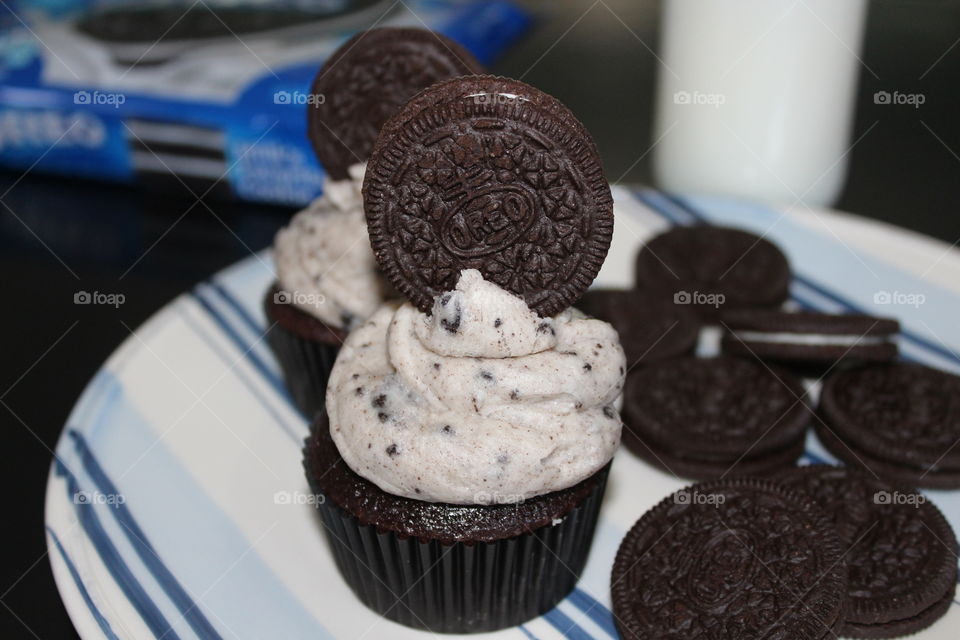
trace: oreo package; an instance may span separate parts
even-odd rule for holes
[[[312,101],[326,98],[310,94],[311,82],[325,59],[352,34],[371,26],[408,26],[433,29],[460,43],[485,65],[528,30],[532,17],[508,0],[314,0],[212,0],[202,3],[174,0],[146,3],[130,0],[8,0],[0,14],[0,166],[160,186],[182,183],[198,195],[210,193],[255,202],[301,206],[320,194],[324,173],[306,136],[306,110]]]

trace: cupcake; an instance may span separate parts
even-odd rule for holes
[[[312,94],[323,98],[311,101],[308,113],[308,131],[315,151],[327,174],[322,195],[294,217],[278,234],[273,247],[277,278],[266,293],[264,305],[269,327],[267,341],[276,356],[294,403],[310,418],[322,407],[327,377],[346,334],[371,314],[392,291],[380,275],[369,245],[360,189],[364,175],[365,161],[385,120],[407,99],[421,89],[441,79],[479,72],[482,68],[463,48],[440,34],[413,28],[384,28],[362,32],[345,42],[328,60],[313,83]]]
[[[356,595],[371,609],[398,623],[439,632],[482,632],[516,625],[551,609],[573,589],[587,558],[611,461],[619,444],[622,423],[613,405],[624,384],[625,357],[614,327],[571,308],[599,271],[612,235],[612,200],[591,138],[561,103],[524,83],[487,75],[443,81],[419,94],[385,125],[371,156],[364,185],[365,207],[373,252],[385,276],[409,301],[386,303],[348,336],[330,375],[325,410],[318,415],[304,451],[305,470],[338,568]]]
[[[612,405],[620,392],[625,359],[613,327],[569,309],[549,319],[538,316],[520,298],[487,281],[475,270],[464,270],[456,289],[437,298],[430,316],[409,304],[384,306],[348,337],[330,376],[326,413],[317,421],[305,453],[307,475],[313,491],[326,497],[319,507],[340,570],[359,597],[375,611],[402,624],[443,632],[483,631],[516,625],[550,609],[572,590],[585,563],[610,463],[620,439],[621,421]]]
[[[328,373],[348,332],[372,313],[389,294],[389,286],[380,274],[369,246],[360,190],[364,169],[362,164],[350,168],[351,176],[348,180],[327,180],[323,195],[293,217],[289,225],[278,232],[274,245],[274,257],[277,279],[268,292],[264,303],[270,329],[267,340],[279,362],[289,391],[298,407],[309,417],[322,407]]]

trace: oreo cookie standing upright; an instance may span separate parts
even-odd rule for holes
[[[787,299],[791,275],[789,264],[783,253],[769,240],[739,229],[703,225],[676,227],[653,238],[642,247],[636,258],[636,288],[653,292],[682,305],[687,305],[708,317],[714,317],[722,310],[738,308],[775,308]]]
[[[952,603],[957,581],[957,542],[955,534],[940,511],[920,493],[888,484],[861,470],[827,465],[813,465],[791,469],[773,478],[788,489],[809,495],[830,516],[842,539],[848,571],[848,589],[841,636],[857,638],[892,638],[911,634],[930,626],[945,613]]]
[[[377,28],[358,33],[340,46],[324,65],[313,82],[311,93],[315,98],[308,109],[308,132],[315,151],[326,172],[336,179],[346,179],[350,166],[367,160],[383,124],[419,91],[439,81],[458,76],[482,73],[483,68],[466,49],[442,34],[415,28]]]
[[[494,76],[469,76],[441,82],[420,93],[383,127],[392,133],[379,138],[370,158],[362,190],[372,248],[381,268],[393,285],[422,311],[428,313],[436,296],[453,289],[462,269],[476,269],[491,282],[522,297],[529,307],[545,318],[573,304],[591,284],[607,254],[613,231],[612,196],[591,136],[573,114],[556,99],[522,82]]]

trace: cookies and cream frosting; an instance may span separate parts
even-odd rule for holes
[[[423,314],[410,304],[385,304],[350,334],[338,357],[329,380],[326,403],[333,440],[349,468],[391,494],[427,501],[461,504],[511,503],[567,488],[598,472],[612,457],[620,440],[621,420],[612,406],[623,386],[625,359],[616,332],[610,325],[569,309],[551,318],[541,318],[517,296],[484,279],[478,270],[463,270],[456,289],[436,298],[431,315]]]
[[[381,276],[370,247],[361,194],[365,165],[357,164],[349,168],[350,180],[326,180],[322,195],[292,218],[289,225],[278,232],[273,245],[278,284],[289,302],[330,326],[350,330],[375,311],[387,295],[389,287]]]

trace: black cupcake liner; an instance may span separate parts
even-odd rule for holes
[[[443,544],[439,541],[405,537],[362,523],[329,500],[318,501],[317,507],[338,568],[357,597],[376,613],[404,625],[434,632],[465,633],[490,631],[519,625],[550,610],[573,590],[585,565],[595,530],[609,470],[609,465],[599,472],[596,487],[557,524],[546,525],[515,537],[489,542]]]
[[[301,337],[276,323],[268,332],[266,340],[278,361],[286,386],[295,404],[306,417],[311,419],[324,407],[327,382],[340,348],[340,343],[333,344]]]

